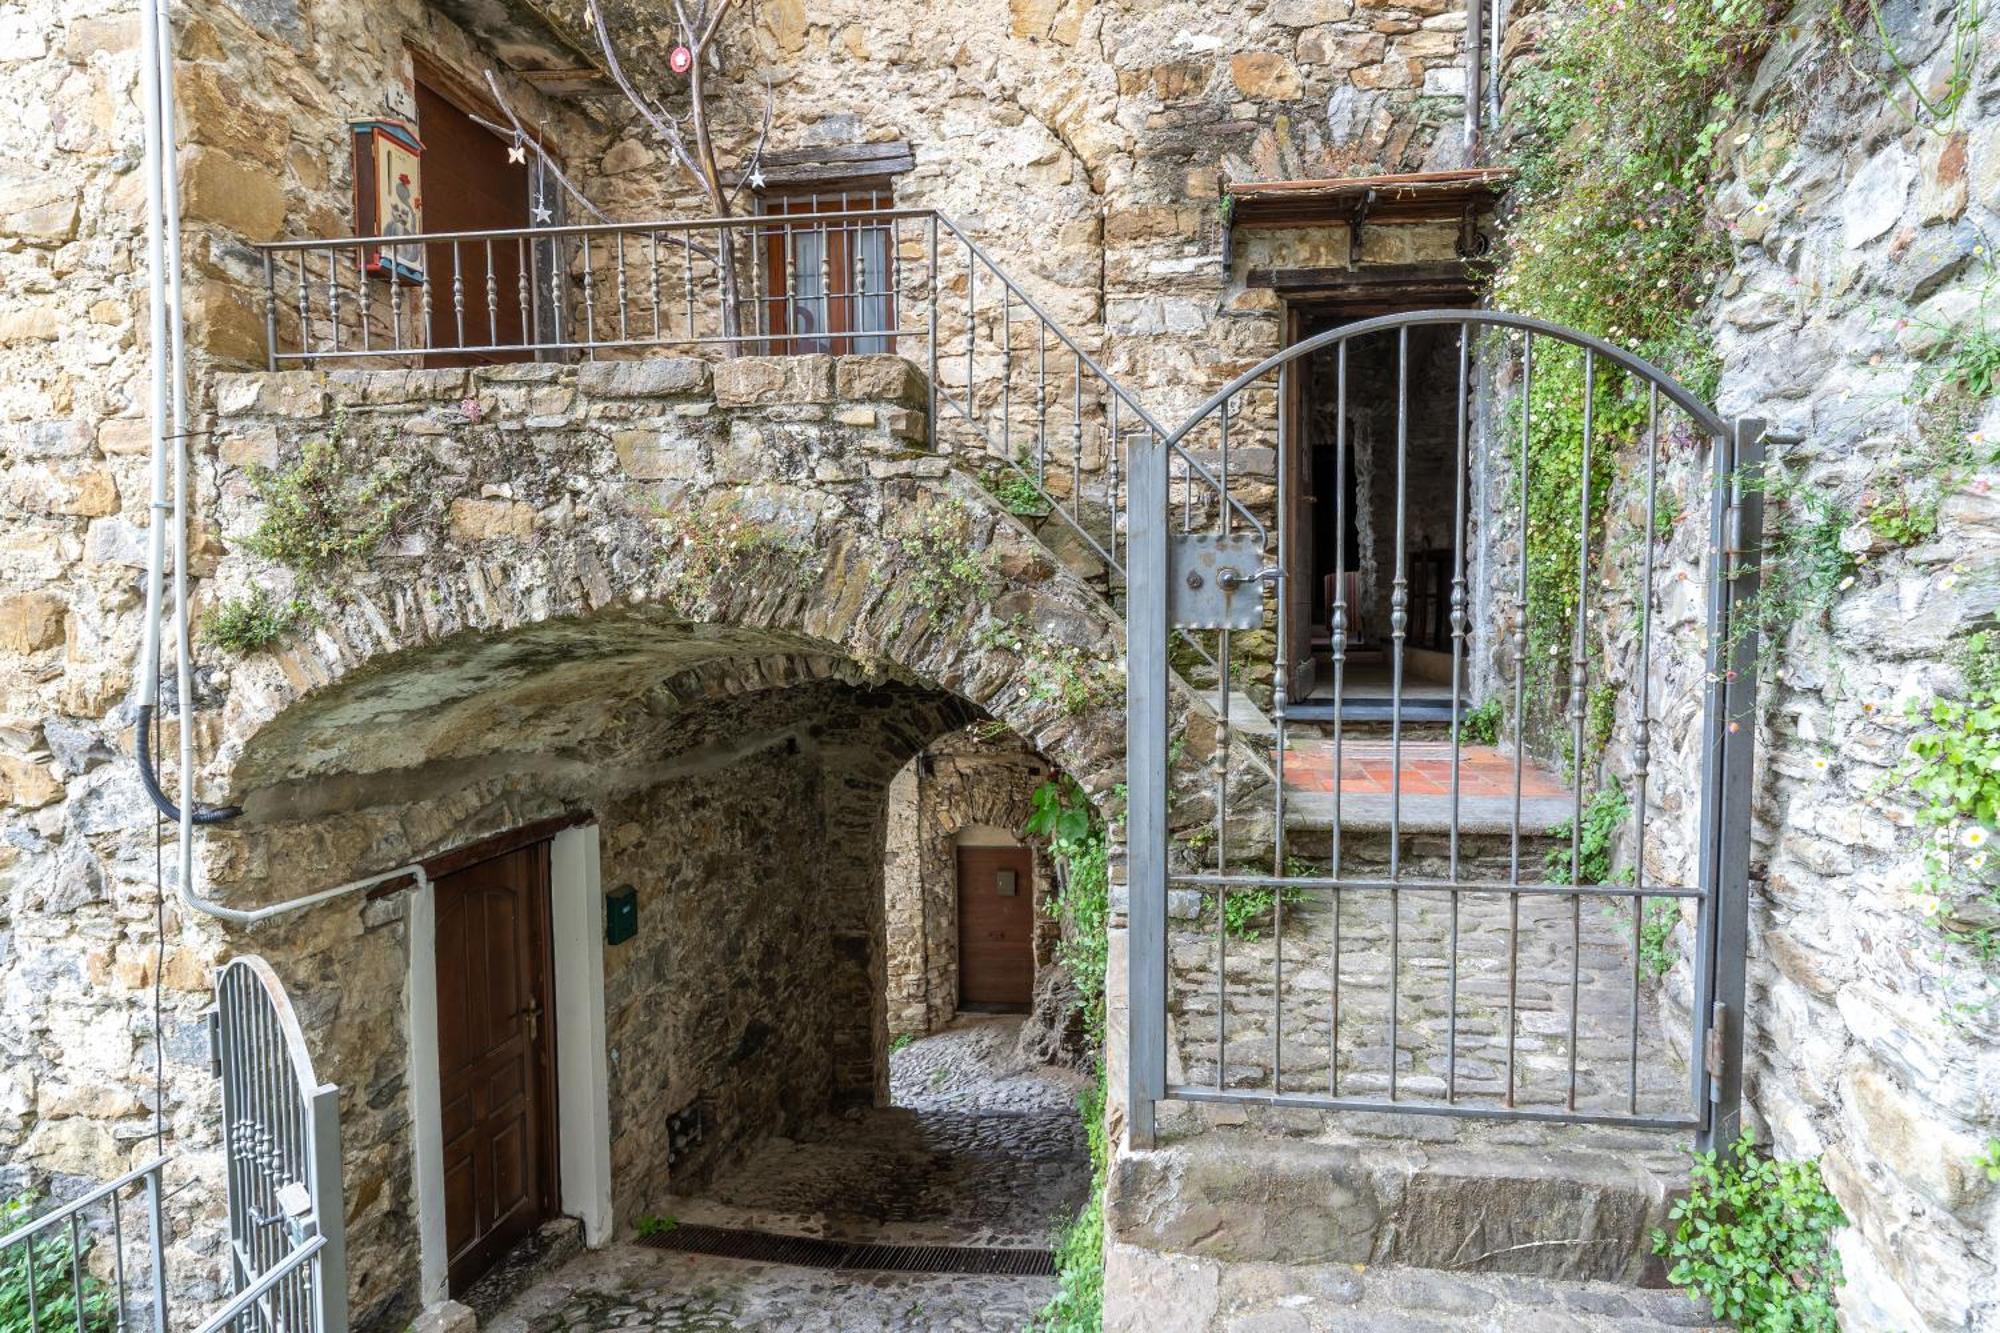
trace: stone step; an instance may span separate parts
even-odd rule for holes
[[[1161,1147],[1126,1153],[1113,1165],[1107,1199],[1107,1229],[1121,1240],[1146,1249],[1226,1264],[1378,1266],[1652,1287],[1664,1286],[1664,1268],[1651,1249],[1652,1231],[1666,1225],[1669,1204],[1686,1183],[1685,1136],[1625,1129],[1429,1117],[1345,1115],[1163,1105]]]
[[[1613,1283],[1364,1264],[1283,1265],[1264,1263],[1222,1264],[1165,1255],[1114,1242],[1107,1256],[1106,1333],[1204,1333],[1210,1329],[1264,1333],[1423,1333],[1450,1329],[1475,1333],[1678,1333],[1682,1330],[1716,1328],[1706,1307],[1679,1290],[1639,1288]]]

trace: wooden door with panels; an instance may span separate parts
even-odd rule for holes
[[[449,1286],[458,1295],[558,1211],[554,1028],[548,843],[544,840],[439,877],[434,882],[440,1090]]]
[[[966,1009],[1025,1010],[1031,1004],[1034,979],[1034,931],[1033,852],[1027,846],[963,847],[957,848],[957,887],[959,934],[959,1008]]]
[[[510,142],[476,122],[474,114],[499,124],[501,117],[440,68],[420,59],[415,66],[419,137],[425,147],[422,159],[425,232],[434,233],[520,229],[530,227],[530,165],[509,162]],[[425,258],[432,294],[428,346],[441,349],[469,348],[473,351],[433,351],[425,357],[426,366],[449,367],[533,360],[524,329],[521,293],[522,270],[528,269],[531,303],[543,296],[534,286],[534,247],[518,238],[427,245]]]

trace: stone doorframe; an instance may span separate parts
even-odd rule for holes
[[[958,1010],[957,847],[1025,844],[1018,834],[1032,812],[1032,790],[1054,772],[1054,766],[1027,743],[1011,735],[988,741],[961,731],[942,738],[914,759],[891,788],[891,805],[904,804],[909,820],[901,871],[888,873],[885,952],[892,1032],[922,1035],[947,1024]],[[1053,961],[1059,929],[1046,910],[1054,885],[1049,858],[1034,847],[1032,886],[1035,920],[1034,959],[1037,976]],[[884,868],[897,862],[897,849],[892,846]],[[897,816],[891,812],[892,840]]]
[[[552,934],[560,1210],[582,1222],[584,1244],[595,1249],[611,1240],[613,1221],[603,946],[604,922],[598,826],[594,821],[555,832],[551,840],[549,884]],[[435,886],[428,876],[409,892],[405,1010],[409,1039],[408,1077],[421,1302],[428,1307],[448,1298],[446,1221],[437,1004]]]

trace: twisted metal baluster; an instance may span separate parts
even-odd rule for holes
[[[1470,324],[1461,323],[1459,328],[1455,490],[1453,530],[1453,573],[1449,610],[1452,650],[1451,755],[1449,878],[1455,886],[1460,878],[1460,815],[1464,665],[1468,625],[1464,541],[1467,513],[1470,364]],[[1449,896],[1450,956],[1448,972],[1448,1016],[1447,1103],[1456,1101],[1456,1031],[1460,933],[1460,897],[1455,887]]]
[[[364,353],[372,350],[372,337],[370,328],[369,285],[366,267],[366,247],[355,247],[354,252],[357,275],[357,302],[361,339],[361,346]]]
[[[330,246],[327,251],[328,259],[328,288],[327,295],[330,325],[330,352],[337,354],[341,351],[341,296],[339,251]]]
[[[456,338],[455,346],[461,348],[465,347],[465,330],[464,326],[465,298],[459,242],[454,239],[451,243],[452,261],[452,300]]]
[[[1509,881],[1515,887],[1521,884],[1522,815],[1525,756],[1525,679],[1528,651],[1529,583],[1528,579],[1531,448],[1531,405],[1533,362],[1533,333],[1526,333],[1522,347],[1519,504],[1517,521],[1519,536],[1517,600],[1518,611],[1513,636],[1514,688],[1514,759]],[[1509,892],[1506,1070],[1503,1106],[1513,1108],[1515,1100],[1518,1001],[1520,892],[1516,888]]]
[[[1649,385],[1646,520],[1639,603],[1639,694],[1635,712],[1633,758],[1634,807],[1636,822],[1635,889],[1643,889],[1646,879],[1647,786],[1650,773],[1650,649],[1655,545],[1657,540],[1658,426],[1659,389],[1657,383]],[[1630,1053],[1628,1083],[1628,1113],[1637,1114],[1637,1087],[1640,973],[1646,900],[1640,892],[1632,897],[1632,974],[1630,1004]]]
[[[500,344],[497,326],[497,308],[499,297],[498,284],[494,261],[493,242],[490,236],[484,244],[485,278],[485,297],[489,326],[489,346],[496,347]]]
[[[1332,963],[1330,1010],[1329,1094],[1339,1096],[1339,1053],[1343,898],[1340,889],[1343,855],[1344,725],[1342,721],[1347,640],[1346,569],[1346,481],[1349,466],[1346,406],[1347,400],[1349,342],[1345,338],[1337,343],[1336,374],[1336,438],[1335,519],[1336,549],[1334,598],[1330,613],[1330,646],[1333,677],[1333,804],[1329,875],[1333,882]]]
[[[300,326],[299,335],[299,344],[302,351],[310,352],[313,344],[310,328],[310,299],[309,282],[303,250],[296,253],[297,282],[295,303]]]
[[[526,237],[517,237],[517,296],[521,319],[521,342],[525,345],[539,340],[532,312],[531,253]]]
[[[594,267],[590,250],[590,234],[586,231],[580,237],[583,298],[583,325],[582,338],[587,359],[594,360],[596,351],[595,317],[594,310]]]
[[[617,318],[620,342],[630,341],[628,316],[629,302],[628,279],[626,269],[624,232],[616,232],[615,237],[615,249]]]
[[[1581,479],[1578,558],[1578,597],[1570,676],[1570,709],[1573,736],[1574,784],[1571,836],[1571,886],[1579,891],[1571,894],[1572,958],[1569,1001],[1569,1045],[1566,1105],[1569,1110],[1576,1110],[1578,1062],[1581,932],[1581,837],[1583,814],[1588,674],[1587,655],[1593,427],[1596,366],[1594,349],[1584,348],[1584,400],[1582,418]]]

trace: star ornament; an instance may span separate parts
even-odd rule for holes
[[[760,191],[764,189],[766,184],[766,179],[760,167],[753,167],[747,179],[748,184],[753,190]]]
[[[537,203],[532,210],[532,217],[535,225],[543,225],[551,223],[553,218],[552,211],[545,206]]]

